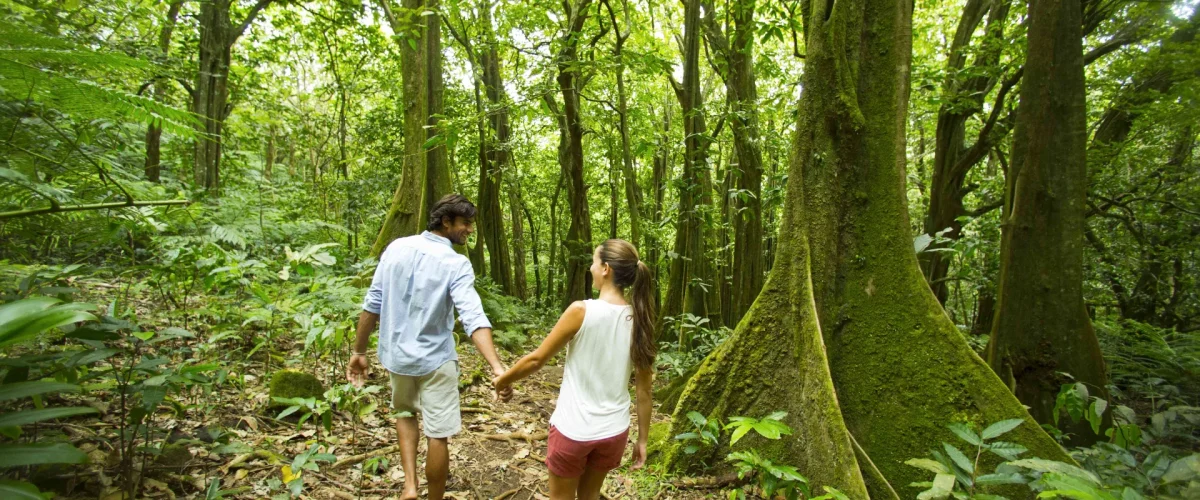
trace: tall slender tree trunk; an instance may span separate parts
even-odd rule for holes
[[[664,104],[662,114],[662,128],[658,136],[652,167],[651,191],[653,198],[651,221],[655,226],[661,225],[663,218],[663,206],[665,191],[665,181],[667,173],[670,169],[671,142],[669,138],[670,130],[671,107],[669,101]],[[663,243],[658,237],[658,231],[650,231],[647,237],[647,246],[649,246],[649,260],[657,283],[662,283],[657,279],[662,275],[659,271],[661,264]],[[662,310],[661,297],[661,291],[663,287],[659,286],[654,297],[655,306],[657,310]]]
[[[275,124],[268,125],[268,139],[264,164],[264,174],[267,180],[272,180],[274,166],[277,160],[277,134]]]
[[[781,410],[795,434],[779,441],[745,437],[736,448],[753,448],[774,461],[792,464],[812,483],[835,486],[852,498],[914,498],[919,490],[908,484],[928,480],[928,474],[903,462],[926,453],[931,443],[954,440],[945,423],[965,419],[985,424],[1013,417],[1026,421],[1006,437],[1029,448],[1033,456],[1070,461],[1068,455],[1032,419],[984,362],[970,349],[926,285],[912,250],[900,149],[903,142],[911,35],[911,3],[888,0],[842,0],[803,3],[807,53],[804,79],[776,260],[761,294],[728,340],[712,353],[688,383],[673,416],[671,434],[688,429],[687,411],[696,411],[709,417],[758,416]],[[680,469],[724,456],[728,447],[687,455],[672,442],[665,462]],[[1023,487],[994,493],[1029,495]]]
[[[711,15],[705,19],[705,34],[710,46],[724,63],[725,72],[724,77],[730,114],[730,127],[734,141],[736,168],[734,172],[736,191],[734,195],[731,220],[733,231],[732,287],[735,291],[728,315],[732,325],[740,320],[750,306],[761,289],[765,275],[763,252],[763,234],[761,201],[762,173],[761,133],[759,125],[756,81],[754,71],[755,1],[735,2],[729,5],[733,25],[729,33],[724,33]],[[710,3],[706,3],[706,11],[715,12]]]
[[[685,146],[684,166],[679,197],[679,212],[674,251],[679,256],[671,260],[667,298],[662,309],[662,316],[678,316],[683,313],[709,319],[713,326],[721,322],[720,298],[715,267],[709,255],[709,229],[704,220],[703,212],[712,208],[712,184],[707,155],[711,137],[707,135],[700,84],[700,37],[701,25],[699,0],[688,0],[685,4],[685,17],[683,83],[671,81],[683,111]]]
[[[161,175],[161,142],[162,126],[152,121],[147,128],[146,137],[146,154],[144,168],[144,172],[146,179],[152,182],[159,182]],[[169,56],[170,43],[172,36],[182,4],[181,0],[170,2],[159,38],[159,48],[165,61]],[[152,98],[156,101],[162,101],[164,94],[161,83],[156,81],[152,86]]]
[[[630,242],[643,253],[646,249],[639,247],[643,239],[642,215],[643,209],[642,191],[638,183],[631,147],[628,104],[628,94],[625,79],[624,45],[631,33],[628,0],[621,0],[625,22],[623,28],[618,22],[610,0],[605,0],[604,5],[608,10],[615,37],[613,53],[617,63],[616,78],[618,99],[617,106],[621,144],[621,166],[628,214],[630,221]]]
[[[1053,423],[1054,402],[1060,385],[1068,381],[1058,373],[1068,373],[1100,395],[1105,393],[1106,379],[1104,361],[1083,300],[1083,249],[1087,186],[1086,163],[1086,110],[1080,0],[1044,0],[1030,4],[1027,55],[1008,175],[1002,227],[1001,264],[995,320],[986,359],[1040,423]],[[1076,435],[1077,439],[1088,440],[1086,435]]]
[[[482,81],[487,99],[486,112],[490,135],[483,137],[483,166],[480,179],[481,191],[486,198],[480,200],[483,210],[477,219],[482,222],[481,232],[485,233],[491,278],[506,294],[517,295],[513,280],[512,262],[510,258],[509,243],[505,233],[503,211],[501,201],[501,189],[504,174],[511,164],[510,145],[510,129],[499,57],[494,37],[489,35],[478,54],[482,76]],[[490,33],[491,26],[490,7],[485,5],[481,10],[482,14],[481,21]],[[519,222],[519,216],[514,219]]]
[[[426,149],[425,144],[440,132],[437,126],[437,115],[442,112],[444,87],[442,82],[441,21],[436,0],[403,0],[403,9],[394,13],[389,0],[377,0],[397,38],[401,56],[404,121],[404,159],[402,176],[381,229],[372,247],[372,255],[380,255],[395,238],[419,233],[425,227],[431,207],[442,196],[451,192],[450,172],[446,165],[446,149],[440,144]],[[415,23],[420,23],[422,29],[408,30]],[[408,39],[414,40],[415,49],[408,43]],[[410,16],[410,19],[402,19],[396,16]],[[420,15],[424,12],[433,12],[428,15]]]
[[[968,0],[959,21],[946,64],[946,78],[942,85],[942,105],[938,113],[929,207],[924,226],[925,233],[932,235],[947,230],[943,236],[952,239],[959,238],[962,225],[958,218],[966,214],[964,199],[970,191],[966,184],[966,176],[979,159],[962,161],[968,148],[965,141],[967,120],[981,112],[983,99],[997,82],[988,68],[998,65],[1003,43],[984,42],[973,64],[976,76],[963,77],[972,38],[987,14],[987,24],[984,36],[999,39],[1003,34],[1011,0]],[[947,298],[948,291],[946,279],[951,261],[950,253],[931,251],[921,253],[920,259],[925,276],[936,297],[944,304]]]
[[[219,192],[223,126],[231,108],[228,99],[228,86],[232,47],[245,32],[255,19],[273,0],[258,0],[240,24],[231,19],[231,10],[234,0],[211,0],[200,3],[199,25],[200,31],[197,80],[193,93],[193,112],[200,117],[194,151],[193,177],[196,185],[214,193]]]
[[[564,0],[568,28],[562,39],[557,61],[558,69],[557,82],[563,99],[562,114],[560,120],[560,161],[567,179],[566,183],[571,219],[564,248],[566,260],[566,289],[563,298],[563,308],[573,302],[591,297],[591,276],[589,272],[593,247],[591,222],[587,199],[587,187],[584,180],[584,164],[582,138],[584,132],[581,119],[579,94],[583,83],[578,65],[578,48],[582,31],[588,16],[592,0],[579,0],[575,4]]]

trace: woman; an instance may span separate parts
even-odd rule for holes
[[[515,382],[535,372],[565,346],[567,355],[558,402],[551,418],[546,461],[550,474],[550,499],[598,499],[607,472],[619,466],[629,435],[630,401],[628,386],[631,374],[636,370],[638,432],[633,457],[633,469],[641,468],[645,462],[652,404],[653,367],[656,351],[653,327],[653,290],[649,268],[639,260],[636,249],[627,241],[611,238],[596,248],[590,269],[594,288],[599,290],[599,299],[574,302],[569,306],[542,344],[493,381],[497,391],[502,394]]]

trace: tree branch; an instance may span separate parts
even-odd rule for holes
[[[274,0],[258,0],[247,15],[245,19],[233,33],[233,40],[240,38],[253,22],[256,18],[267,6],[271,4]]]
[[[50,213],[78,211],[107,209],[112,208],[154,206],[163,206],[186,205],[190,204],[191,200],[169,200],[147,201],[134,201],[130,200],[123,202],[116,202],[80,205],[65,206],[53,205],[49,207],[33,209],[5,212],[0,212],[0,220],[39,215]]]

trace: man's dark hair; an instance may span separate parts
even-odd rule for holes
[[[468,219],[473,219],[476,215],[476,208],[464,195],[454,193],[446,195],[434,204],[429,215],[427,230],[434,231],[442,229],[442,221],[448,216],[451,222],[458,217],[462,217]]]

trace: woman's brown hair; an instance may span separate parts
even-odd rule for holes
[[[652,275],[648,266],[640,260],[636,248],[627,241],[619,239],[609,239],[602,243],[598,249],[600,260],[611,268],[614,274],[613,282],[618,288],[631,291],[632,318],[633,324],[632,333],[631,356],[637,370],[646,370],[653,367],[657,350],[654,328],[654,319],[656,314],[654,308]]]

